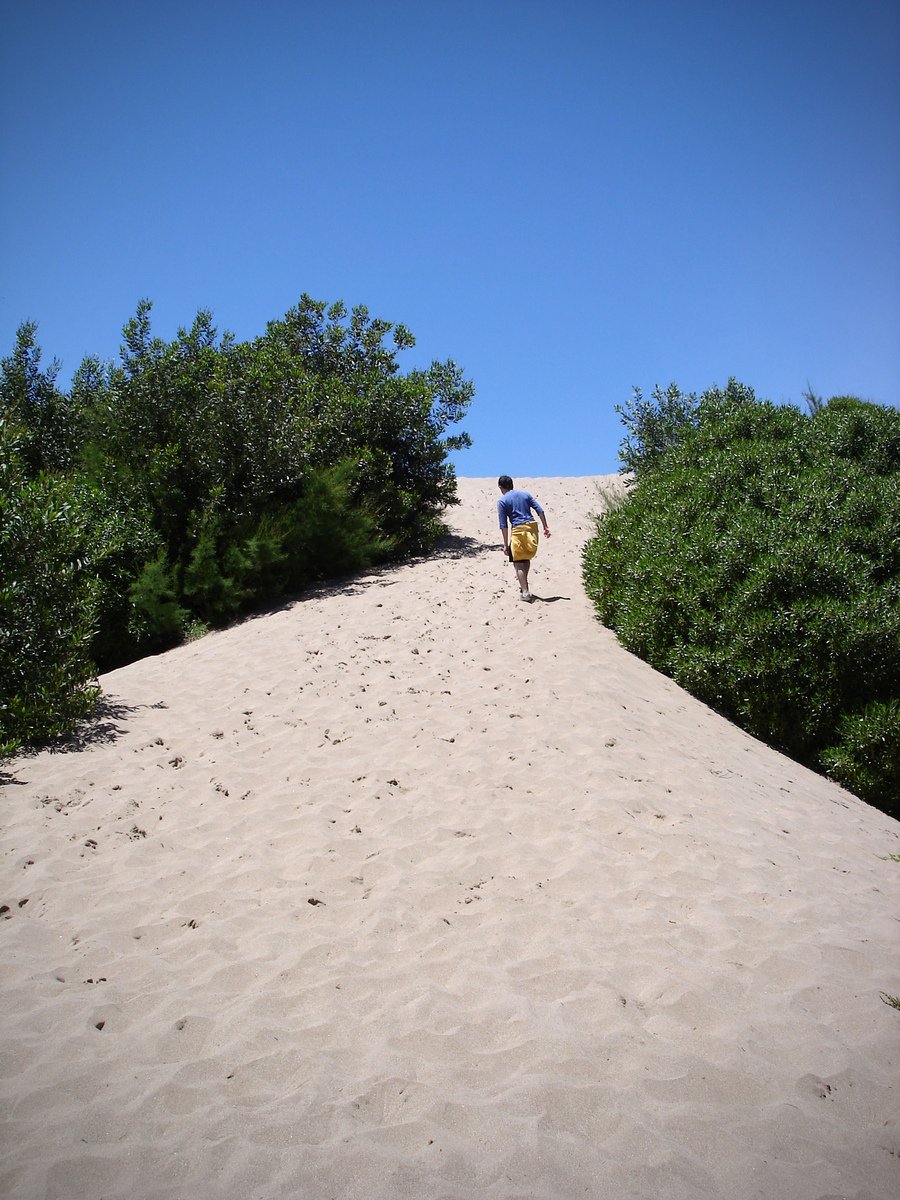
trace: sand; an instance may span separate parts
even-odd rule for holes
[[[103,676],[106,710],[84,746],[15,759],[5,776],[1,865],[2,1009],[0,1195],[17,1198],[529,1198],[767,1198],[893,1200],[900,1194],[899,1015],[881,996],[900,993],[898,942],[900,824],[738,730],[623,650],[595,618],[580,583],[580,549],[610,479],[522,479],[547,506],[552,533],[533,565],[534,605],[523,604],[499,549],[493,480],[460,480],[461,505],[448,514],[454,533],[433,557],[322,588],[228,630]]]

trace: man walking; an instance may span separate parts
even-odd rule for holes
[[[545,536],[551,536],[543,508],[529,492],[514,487],[513,480],[507,475],[501,475],[497,481],[501,496],[497,504],[499,524],[503,540],[504,550],[514,565],[520,589],[520,599],[529,603],[534,599],[528,588],[528,577],[530,562],[538,549],[538,525],[532,514],[537,514],[542,524]]]

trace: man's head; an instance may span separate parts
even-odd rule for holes
[[[506,493],[514,488],[513,480],[508,475],[501,475],[498,479],[498,486],[502,493]]]

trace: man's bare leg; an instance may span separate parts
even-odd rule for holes
[[[528,593],[528,576],[530,564],[530,560],[514,563],[521,593]]]

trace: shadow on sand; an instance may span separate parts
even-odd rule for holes
[[[444,557],[455,559],[484,557],[500,549],[500,542],[493,544],[485,543],[464,535],[448,534],[439,539],[436,545],[435,554]]]
[[[165,709],[169,706],[161,700],[151,704],[128,705],[102,694],[92,714],[81,723],[73,734],[50,743],[43,748],[54,754],[63,754],[80,751],[94,745],[107,744],[114,742],[125,733],[123,726],[131,714],[144,709]]]
[[[169,706],[162,700],[152,704],[129,705],[119,702],[108,696],[101,695],[91,715],[81,721],[73,733],[35,746],[26,746],[17,751],[15,757],[0,765],[0,786],[20,785],[24,782],[14,774],[16,764],[34,758],[40,753],[63,754],[78,752],[95,745],[110,744],[126,733],[124,726],[131,714],[143,709],[165,709]]]

